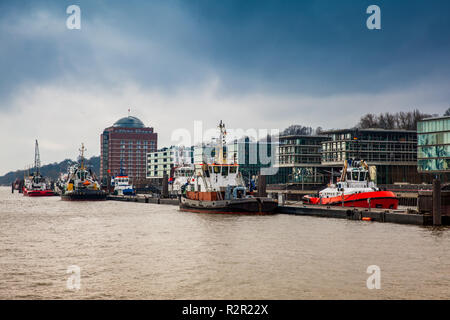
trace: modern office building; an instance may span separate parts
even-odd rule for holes
[[[192,165],[194,160],[193,147],[188,147],[172,146],[169,148],[163,148],[157,151],[148,153],[147,156],[147,173],[146,175],[147,179],[162,179],[165,173],[169,177],[173,177],[173,169],[180,166]]]
[[[418,143],[417,156],[417,169],[419,173],[450,173],[450,116],[445,117],[431,118],[418,121],[417,128]]]
[[[408,130],[363,129],[352,128],[352,129],[333,130],[325,132],[331,139],[327,141],[322,142],[322,163],[323,165],[341,168],[345,160],[354,159],[365,160],[367,164],[376,166],[377,170],[377,184],[410,183],[420,183],[421,179],[417,171],[417,135],[416,131]]]
[[[102,183],[107,183],[107,179],[108,175],[113,176],[118,175],[122,168],[134,184],[138,183],[146,178],[146,158],[148,152],[153,152],[157,150],[157,135],[152,127],[146,127],[142,121],[135,117],[130,116],[119,119],[110,127],[104,129],[100,137],[101,141],[100,175]]]
[[[317,185],[324,184],[330,178],[326,167],[321,163],[322,155],[322,143],[331,139],[330,137],[323,135],[287,135],[279,137],[278,156],[278,165],[279,169],[277,174],[273,177],[269,179],[271,183],[288,183],[308,185]]]

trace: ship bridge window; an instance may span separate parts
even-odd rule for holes
[[[230,174],[232,174],[236,173],[236,171],[237,167],[235,166],[231,166],[229,169]]]
[[[347,172],[347,180],[351,180],[351,173],[349,172]]]
[[[360,174],[360,181],[365,181],[366,179],[366,177],[367,173],[363,172]]]
[[[222,169],[222,174],[223,176],[227,176],[228,174],[228,167],[227,166],[223,166]]]
[[[352,180],[357,181],[358,181],[359,175],[359,173],[357,172],[353,172],[352,175]]]
[[[220,172],[220,166],[214,166],[214,173],[219,174]]]

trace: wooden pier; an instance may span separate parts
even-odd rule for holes
[[[278,207],[278,212],[282,214],[286,214],[321,217],[336,218],[351,220],[357,220],[381,222],[395,223],[402,224],[421,225],[426,226],[433,225],[433,216],[429,214],[409,213],[405,210],[387,210],[373,209],[369,210],[365,208],[361,208],[317,206],[300,205],[294,206],[287,205]],[[442,218],[442,225],[450,225],[450,215]]]
[[[157,204],[176,205],[180,204],[177,198],[163,198],[153,197],[145,195],[130,196],[108,195],[107,200],[121,201],[130,202],[148,203]]]
[[[295,204],[297,205],[286,205],[278,207],[277,213],[282,214],[288,214],[300,216],[309,216],[329,218],[335,218],[351,220],[356,220],[380,222],[404,224],[428,226],[433,225],[433,216],[430,214],[410,213],[406,210],[396,210],[356,208],[348,207],[343,207],[311,205]],[[125,196],[109,195],[106,200],[157,204],[170,205],[174,205],[178,206],[179,202],[177,198],[164,198],[152,197],[147,195]],[[442,225],[450,225],[450,216],[442,216]]]

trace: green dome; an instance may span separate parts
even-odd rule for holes
[[[129,116],[120,119],[113,124],[113,127],[132,128],[144,128],[145,126],[143,122],[139,119],[135,117],[131,116]]]

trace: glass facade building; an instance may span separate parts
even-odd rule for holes
[[[376,183],[381,184],[408,183],[422,183],[422,179],[417,171],[417,132],[413,130],[388,129],[361,129],[353,128],[349,129],[333,130],[324,133],[331,137],[331,140],[323,142],[322,155],[322,164],[342,168],[344,160],[355,159],[366,161],[368,165],[373,165],[377,167],[377,176]]]
[[[450,172],[450,117],[441,117],[439,118],[429,118],[418,122],[417,127],[418,143],[417,158],[418,172]]]
[[[324,184],[328,179],[327,175],[323,172],[327,169],[321,164],[322,148],[323,143],[330,140],[329,136],[315,135],[289,135],[285,136],[280,136],[279,140],[278,155],[279,160],[278,165],[279,169],[277,174],[269,179],[269,183],[280,184],[288,183],[309,184]]]

